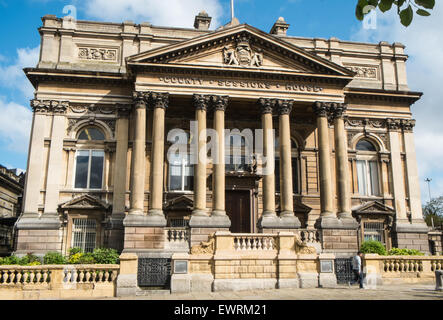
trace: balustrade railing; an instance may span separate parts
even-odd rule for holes
[[[409,259],[387,259],[382,262],[384,263],[383,264],[384,272],[419,272],[423,271],[423,264],[421,260]]]
[[[51,272],[52,272],[49,268],[35,267],[31,267],[10,266],[6,267],[0,267],[0,286],[3,285],[31,284],[46,284],[50,283],[51,279]]]
[[[63,271],[63,283],[77,283],[79,284],[84,283],[112,283],[117,279],[118,273],[119,268],[98,267],[80,266],[68,266]]]
[[[237,251],[257,251],[261,250],[264,251],[268,251],[277,249],[277,235],[267,234],[233,234],[234,240],[234,249]]]
[[[321,236],[320,232],[316,230],[306,229],[299,229],[295,231],[297,232],[296,233],[299,237],[301,241],[307,244],[321,244]]]
[[[170,227],[172,228],[166,228],[165,231],[166,244],[169,248],[173,249],[175,248],[179,249],[184,248],[189,248],[190,236],[190,232],[188,228],[176,228]]]

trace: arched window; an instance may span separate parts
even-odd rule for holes
[[[97,128],[93,127],[89,127],[82,130],[81,131],[78,137],[79,140],[96,141],[101,141],[105,140],[105,136],[102,131]]]
[[[299,181],[299,158],[298,147],[295,141],[291,139],[291,153],[292,169],[293,191],[294,194],[300,194]],[[275,142],[275,171],[276,189],[276,193],[280,193],[280,156],[279,141],[278,137]]]
[[[177,153],[169,155],[169,191],[192,191],[194,188],[194,167],[191,163],[190,153],[182,154]],[[187,141],[186,148],[187,149],[189,144],[192,142],[192,138],[188,132],[186,132],[186,139],[182,141]]]
[[[357,169],[358,191],[360,195],[365,196],[377,196],[380,194],[378,161],[377,158],[377,149],[373,143],[369,140],[363,139],[358,142],[356,146],[357,152]]]
[[[103,183],[104,159],[105,158],[104,145],[105,135],[101,130],[95,127],[88,127],[80,131],[78,138],[82,143],[76,153],[75,170],[75,178],[74,187],[77,189],[103,189]]]

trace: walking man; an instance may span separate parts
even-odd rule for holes
[[[362,252],[359,251],[353,258],[352,263],[352,267],[354,275],[354,280],[350,282],[350,285],[352,285],[356,283],[357,282],[359,283],[360,289],[363,289],[363,281],[362,262]]]

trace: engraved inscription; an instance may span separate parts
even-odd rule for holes
[[[322,92],[324,88],[314,85],[299,83],[286,83],[286,84],[266,82],[267,81],[229,80],[218,80],[197,78],[177,77],[171,77],[167,76],[165,77],[160,77],[159,81],[166,84],[187,85],[197,85],[201,86],[206,85],[210,86],[228,88],[251,89],[274,90],[280,90],[296,92]]]
[[[80,59],[88,60],[109,61],[116,61],[117,59],[117,51],[116,49],[96,48],[86,48],[82,47],[84,48],[79,48],[79,55],[78,55]]]

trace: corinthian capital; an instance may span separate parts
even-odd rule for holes
[[[415,127],[416,122],[417,121],[412,119],[410,120],[401,120],[401,126],[403,130],[403,131],[408,132],[412,132],[414,127]]]
[[[212,103],[214,107],[215,110],[221,111],[225,112],[228,105],[229,97],[227,96],[217,96],[215,95],[211,97]]]
[[[152,106],[154,109],[158,108],[167,109],[169,105],[169,93],[164,93],[152,92],[151,95],[152,102]]]
[[[261,109],[261,113],[264,114],[272,114],[275,104],[276,103],[274,99],[262,98],[261,97],[258,101],[258,103]]]
[[[200,110],[207,111],[211,98],[211,96],[206,95],[194,94],[193,99],[194,105],[197,110]]]
[[[144,108],[146,108],[146,105],[147,97],[149,97],[149,95],[148,93],[140,92],[133,92],[133,97],[134,105],[135,109]]]
[[[51,104],[51,109],[54,114],[65,114],[69,106],[69,102],[65,101],[52,101]]]
[[[331,107],[331,103],[320,102],[316,102],[313,107],[313,110],[315,114],[319,117],[328,117]]]
[[[42,114],[49,113],[51,105],[50,101],[44,101],[35,99],[31,101],[31,106],[35,114],[36,113]]]
[[[276,104],[277,110],[279,115],[288,115],[291,113],[294,101],[292,100],[286,100],[278,99],[276,100]]]
[[[343,118],[345,113],[347,109],[347,104],[335,103],[334,102],[331,106],[331,114],[334,119],[339,118]]]
[[[387,119],[386,123],[389,130],[399,130],[401,127],[401,121],[398,119]]]

